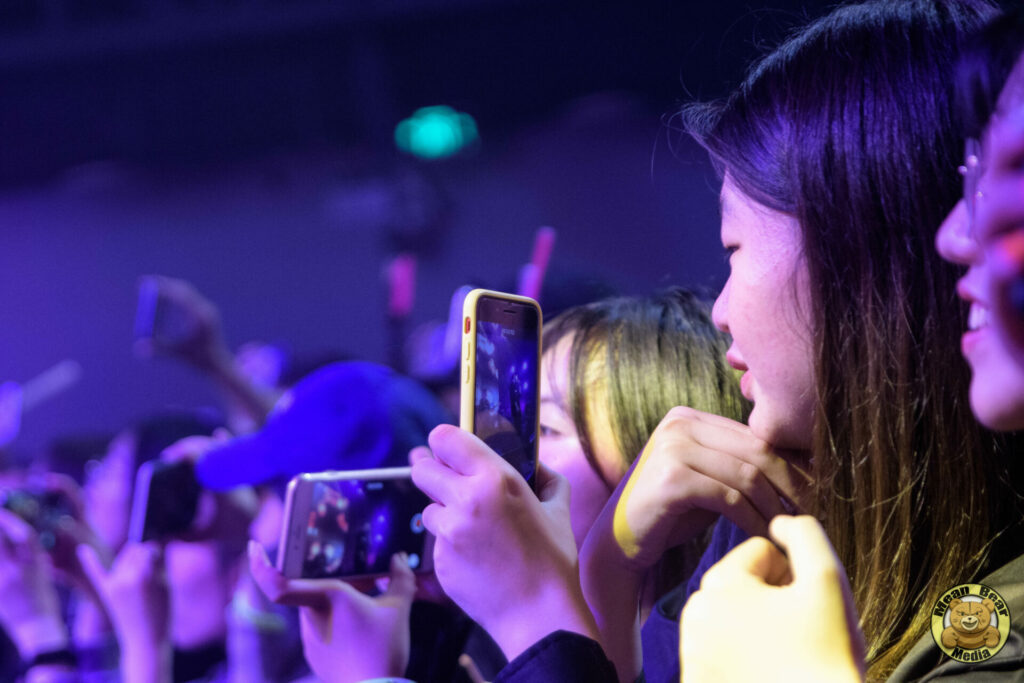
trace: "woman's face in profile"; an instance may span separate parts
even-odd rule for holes
[[[595,457],[602,468],[602,472],[596,471],[585,454],[575,425],[566,402],[570,385],[569,358],[573,335],[566,335],[552,349],[545,352],[541,366],[540,436],[538,446],[540,461],[566,478],[570,485],[570,520],[577,546],[581,546],[584,538],[612,493],[607,481],[616,483],[624,476],[625,466],[622,457],[617,450],[606,419],[590,421],[595,422],[595,433],[592,438]],[[601,392],[595,392],[589,397],[590,403],[601,402]]]
[[[958,283],[957,292],[970,306],[968,327],[961,341],[961,350],[972,371],[970,398],[972,409],[979,420],[991,429],[1012,430],[1024,428],[1024,357],[1008,343],[1008,339],[1001,329],[1008,323],[999,314],[994,299],[992,258],[988,247],[1010,232],[1020,232],[1024,226],[1024,80],[1024,58],[1012,73],[997,104],[996,112],[982,138],[978,163],[977,191],[973,198],[973,220],[969,214],[968,199],[961,200],[940,227],[936,240],[938,252],[948,261],[968,266],[967,271]]]
[[[815,400],[811,330],[809,273],[803,254],[802,239],[798,223],[793,217],[761,205],[742,193],[727,173],[721,191],[721,240],[729,258],[730,275],[713,307],[713,319],[717,327],[733,337],[727,356],[729,364],[742,372],[741,391],[754,405],[748,423],[755,436],[779,447],[805,449],[810,447]]]

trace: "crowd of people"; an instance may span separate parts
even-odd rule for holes
[[[720,177],[721,237],[731,274],[713,304],[684,289],[579,302],[544,322],[536,489],[478,437],[457,427],[444,402],[453,387],[432,377],[429,389],[394,368],[337,358],[290,378],[227,350],[216,309],[187,283],[164,278],[154,281],[191,322],[174,339],[149,339],[147,351],[175,355],[208,375],[224,394],[225,415],[175,414],[139,422],[112,436],[103,456],[54,457],[0,474],[0,626],[8,639],[8,676],[29,681],[298,681],[734,681],[1024,680],[1024,395],[1024,9],[1000,9],[986,0],[869,0],[841,6],[803,28],[751,66],[740,86],[720,101],[686,104],[670,122],[705,148]],[[280,542],[286,481],[301,473],[409,465],[413,483],[429,498],[421,522],[434,538],[428,573],[402,552],[392,557],[388,576],[354,580],[288,578],[271,559]],[[167,542],[140,541],[128,533],[138,467],[153,462],[190,462],[202,487],[191,526]],[[46,515],[11,504],[13,491],[48,502]]]

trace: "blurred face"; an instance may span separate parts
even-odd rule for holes
[[[937,249],[946,260],[968,266],[967,271],[958,284],[957,292],[970,306],[968,329],[961,339],[961,350],[972,370],[970,401],[975,415],[987,427],[998,430],[1024,429],[1024,361],[1000,333],[1000,327],[1011,323],[999,317],[992,299],[993,277],[992,259],[986,257],[986,249],[1011,232],[1020,232],[1024,222],[1024,172],[1020,163],[1024,155],[1024,59],[1016,65],[998,102],[996,111],[981,141],[977,190],[973,197],[974,217],[970,219],[967,201],[961,200],[940,227],[936,240]]]
[[[618,483],[624,475],[626,468],[618,451],[600,400],[592,401],[598,409],[588,412],[588,418],[594,430],[592,444],[601,472],[595,470],[585,454],[566,402],[569,389],[569,353],[572,342],[571,335],[566,335],[555,347],[544,354],[541,370],[541,390],[539,456],[543,463],[567,478],[571,487],[570,506],[571,525],[578,548],[611,494],[613,485]]]
[[[733,336],[727,356],[730,365],[743,372],[740,390],[754,404],[748,423],[754,435],[776,446],[797,449],[809,449],[814,411],[814,384],[811,339],[809,280],[798,223],[790,216],[763,206],[741,193],[727,173],[721,192],[721,240],[729,255],[730,275],[714,305],[713,318],[717,327]]]

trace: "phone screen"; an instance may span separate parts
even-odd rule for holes
[[[65,519],[74,516],[74,507],[67,495],[59,491],[20,489],[0,490],[0,506],[16,514],[31,526],[39,535],[40,544],[49,551],[56,547],[59,530]]]
[[[427,535],[422,520],[422,510],[431,502],[413,484],[409,477],[390,479],[314,479],[306,522],[301,577],[306,578],[320,578],[382,574],[388,574],[392,555],[399,552],[408,553],[410,569],[419,570],[425,561]]]
[[[539,347],[539,321],[536,308],[530,305],[482,295],[477,304],[476,347],[474,402],[474,433],[516,468],[533,487],[535,478],[537,443]]]
[[[190,312],[165,295],[161,289],[160,280],[147,276],[140,281],[134,329],[135,341],[175,344],[183,342],[195,334],[196,322]]]

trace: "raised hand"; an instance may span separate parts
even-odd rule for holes
[[[163,558],[163,550],[157,543],[127,543],[115,559],[111,568],[107,570],[93,547],[87,545],[79,546],[78,553],[81,564],[101,600],[113,626],[121,647],[121,668],[126,683],[166,683],[171,680],[171,649],[169,640],[170,618],[170,600]]]
[[[723,514],[750,535],[764,535],[772,517],[800,507],[800,500],[807,478],[802,471],[743,425],[726,418],[682,407],[671,410],[652,434],[644,450],[596,520],[581,549],[581,577],[586,598],[597,621],[605,649],[617,667],[621,680],[632,680],[640,673],[639,600],[645,574],[668,549],[693,539]]]
[[[325,683],[352,683],[369,679],[402,676],[408,664],[410,644],[409,614],[416,589],[416,580],[405,556],[400,554],[392,556],[390,576],[386,590],[378,596],[367,595],[345,581],[334,579],[287,579],[271,565],[264,549],[257,542],[249,542],[250,573],[255,582],[270,600],[279,604],[299,607],[301,635],[305,657],[314,673]]]
[[[23,658],[28,659],[39,653],[65,648],[68,644],[67,630],[61,618],[60,606],[48,560],[35,531],[26,522],[7,510],[0,508],[0,626],[8,633]]]
[[[477,437],[452,425],[439,425],[429,436],[430,450],[422,447],[411,453],[413,482],[434,501],[423,513],[424,526],[435,535],[434,570],[447,595],[492,635],[510,661],[539,639],[557,630],[568,630],[596,638],[597,632],[579,586],[577,552],[569,518],[569,492],[567,480],[541,465],[537,471],[538,492],[536,496],[519,473]]]
[[[781,679],[832,682],[863,681],[865,648],[847,578],[820,524],[810,516],[778,516],[770,523],[769,532],[776,545],[764,538],[752,538],[739,545],[703,575],[700,590],[691,596],[682,613],[680,649],[683,682]],[[743,649],[742,656],[735,656],[738,645]]]

